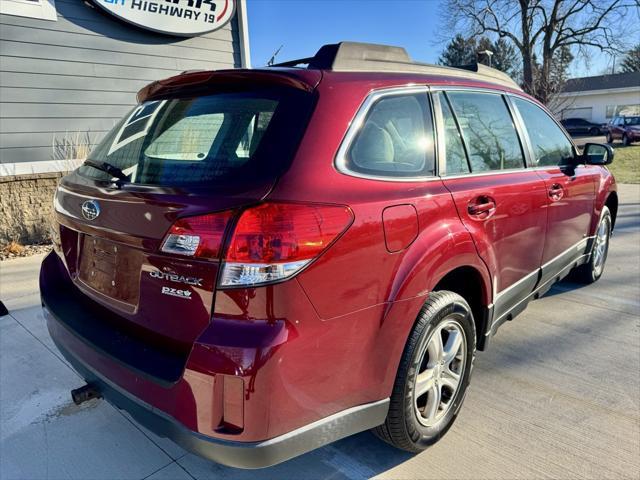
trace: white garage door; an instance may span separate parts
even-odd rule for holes
[[[562,119],[571,118],[581,118],[590,121],[592,120],[592,107],[584,107],[580,108],[570,108],[563,110],[562,115]]]

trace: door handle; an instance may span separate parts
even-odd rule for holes
[[[564,195],[564,189],[561,185],[556,183],[557,184],[553,184],[549,190],[549,196],[552,201],[559,201]]]
[[[496,208],[496,201],[488,197],[480,197],[468,204],[468,211],[469,215],[483,219],[487,218],[495,212]]]

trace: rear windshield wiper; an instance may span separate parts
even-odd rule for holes
[[[113,177],[117,178],[120,180],[126,180],[129,178],[122,170],[107,162],[99,162],[91,160],[85,160],[84,165],[100,170],[107,173]]]

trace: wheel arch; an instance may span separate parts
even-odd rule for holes
[[[611,227],[612,231],[615,227],[616,220],[618,211],[618,207],[619,203],[618,196],[616,191],[611,191],[607,197],[605,201],[605,206],[607,206],[611,214],[612,219],[612,223]]]
[[[432,290],[435,291],[440,291],[444,290],[456,293],[465,299],[471,308],[476,329],[476,342],[479,350],[485,350],[485,335],[490,319],[491,306],[489,301],[491,289],[485,282],[483,276],[479,270],[473,266],[467,265],[459,266],[448,272],[439,279]]]

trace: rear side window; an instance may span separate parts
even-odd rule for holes
[[[260,178],[272,178],[278,175],[290,160],[305,127],[313,101],[310,94],[295,90],[276,89],[262,92],[237,92],[150,101],[138,106],[107,135],[87,158],[95,161],[107,162],[123,171],[132,184],[163,185],[221,184],[229,182],[248,182]],[[93,179],[110,181],[110,174],[82,165],[77,173]]]
[[[454,92],[447,92],[447,96],[462,132],[473,173],[489,171],[524,168],[524,156],[513,120],[505,102],[501,95],[486,93]]]
[[[513,102],[518,110],[523,120],[533,149],[535,166],[551,166],[572,164],[573,154],[573,147],[571,143],[557,124],[545,111],[536,105],[528,101],[516,97],[512,97]]]
[[[431,112],[426,94],[417,94],[413,95],[397,95],[382,97],[370,108],[363,124],[353,140],[346,155],[346,167],[353,172],[385,177],[403,177],[430,176],[434,174],[434,137]]]

